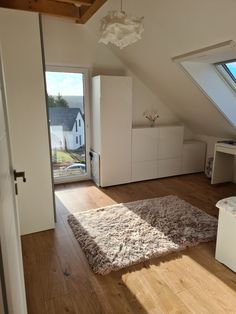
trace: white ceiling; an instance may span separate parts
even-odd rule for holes
[[[110,46],[114,54],[118,57],[171,109],[178,115],[180,119],[196,133],[223,137],[236,135],[236,130],[228,123],[224,117],[178,65],[172,61],[173,57],[192,51],[229,40],[236,40],[236,29],[235,25],[236,11],[236,0],[180,0],[176,1],[170,0],[124,0],[123,3],[124,10],[137,16],[144,16],[145,31],[143,39],[133,45],[122,50],[118,48]],[[115,0],[109,0],[85,26],[94,34],[98,36],[99,23],[101,17],[107,14],[107,10],[119,9],[119,1]]]

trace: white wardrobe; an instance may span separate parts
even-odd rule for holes
[[[130,77],[110,76],[97,76],[92,78],[92,111],[91,115],[92,123],[92,150],[100,156],[100,169],[99,180],[102,187],[127,183],[131,181],[131,154],[132,110],[132,80]]]

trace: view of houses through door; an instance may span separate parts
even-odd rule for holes
[[[90,168],[88,154],[88,150],[89,146],[87,142],[88,136],[88,115],[87,94],[87,78],[88,74],[86,70],[82,69],[67,67],[54,67],[48,66],[46,69],[46,80],[47,96],[48,114],[50,133],[51,153],[54,183],[60,183],[88,179]]]

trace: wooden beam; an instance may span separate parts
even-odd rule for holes
[[[78,7],[85,6],[91,6],[93,2],[92,0],[81,0],[83,1],[77,0],[52,0],[54,1],[64,3],[68,3],[73,4]]]
[[[98,11],[107,0],[95,0],[93,4],[89,8],[83,7],[81,7],[81,23],[86,23],[91,17],[92,16]]]
[[[58,16],[62,16],[68,18],[76,19],[78,24],[79,22],[80,24],[80,15],[79,8],[78,8],[72,4],[68,4],[47,0],[0,0],[0,7],[15,9],[28,11],[41,13],[44,14],[48,14]]]
[[[36,12],[43,14],[47,14],[56,16],[60,16],[72,19],[76,21],[76,23],[84,23],[108,0],[0,0],[0,7],[14,9]]]

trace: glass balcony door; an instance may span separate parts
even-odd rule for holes
[[[88,123],[89,111],[87,100],[87,89],[88,73],[84,70],[68,67],[47,67],[46,74],[47,100],[50,135],[52,165],[53,171],[54,183],[60,183],[84,180],[90,178],[90,168],[88,152]]]

